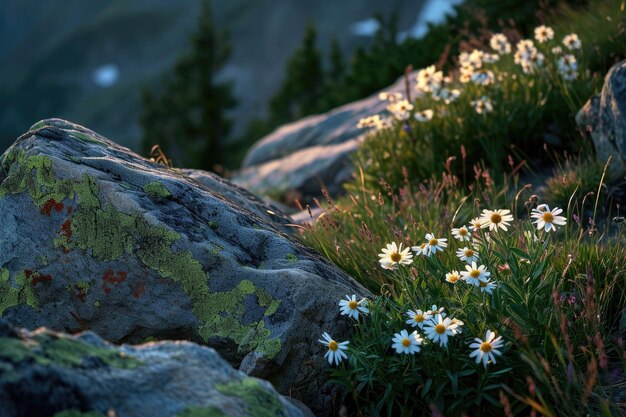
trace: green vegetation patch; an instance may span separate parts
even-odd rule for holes
[[[256,380],[252,378],[245,378],[240,381],[233,382],[226,384],[218,384],[215,386],[216,390],[226,395],[236,397],[245,402],[246,406],[246,411],[253,417],[273,417],[286,415],[285,409],[276,395],[269,391]]]
[[[82,132],[76,131],[71,131],[71,136],[79,140],[90,143],[96,144],[104,147],[104,143],[96,138],[95,136],[87,134]]]
[[[153,181],[143,186],[143,191],[151,196],[159,198],[166,198],[172,195],[169,191],[161,182],[157,181]]]
[[[85,357],[96,357],[109,366],[117,368],[132,369],[143,363],[134,357],[126,356],[116,350],[94,346],[78,340],[66,337],[58,337],[45,334],[39,334],[34,337],[32,343],[12,338],[0,337],[0,358],[16,363],[31,360],[41,365],[53,364],[69,368],[80,365]]]
[[[218,408],[213,406],[202,407],[196,406],[198,407],[186,407],[183,411],[176,415],[176,417],[228,417],[228,415]]]
[[[28,280],[22,271],[15,276],[13,282],[11,282],[9,270],[0,267],[0,315],[1,317],[5,310],[19,304],[26,304],[38,310],[38,302],[32,286],[28,284]]]

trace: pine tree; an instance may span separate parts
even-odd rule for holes
[[[191,50],[179,59],[170,75],[166,77],[162,92],[159,96],[145,89],[143,93],[143,111],[141,117],[141,124],[143,129],[142,146],[147,153],[156,143],[173,160],[175,165],[194,168],[213,169],[223,161],[224,141],[231,129],[232,121],[225,113],[237,105],[229,82],[216,83],[215,76],[228,60],[231,50],[227,34],[216,30],[209,0],[204,0],[197,27],[191,38]]]
[[[321,111],[324,107],[324,95],[325,85],[321,54],[316,45],[316,31],[313,24],[309,22],[301,45],[289,59],[286,68],[286,77],[279,91],[270,101],[270,119],[272,123],[279,124]]]
[[[338,105],[342,104],[342,92],[345,87],[346,66],[340,44],[337,38],[333,38],[328,58],[330,67],[326,77],[327,79],[327,85],[326,89],[327,95],[327,99],[325,103],[325,108],[332,108]]]

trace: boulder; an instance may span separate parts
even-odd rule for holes
[[[179,172],[195,180],[204,186],[235,203],[240,207],[248,209],[266,220],[271,222],[282,231],[288,233],[293,233],[295,229],[286,225],[293,224],[292,218],[276,205],[260,199],[252,193],[213,173],[201,170],[189,169],[181,169]]]
[[[5,319],[0,320],[0,417],[34,416],[43,417],[97,417],[114,416],[189,417],[193,416],[306,417],[311,415],[279,394],[269,382],[254,378],[234,369],[213,349],[188,342],[162,342],[133,346],[114,347],[92,332],[86,332],[74,337],[50,331],[44,328],[29,332],[12,328]]]
[[[182,339],[213,346],[230,363],[251,375],[270,380],[282,394],[289,392],[321,413],[329,411],[332,393],[327,381],[322,346],[316,341],[324,330],[343,338],[349,331],[349,321],[339,318],[338,300],[346,294],[368,295],[367,291],[336,267],[283,232],[259,200],[247,200],[247,194],[225,181],[200,183],[178,170],[151,162],[85,128],[57,119],[43,120],[16,141],[0,159],[0,314],[16,325],[28,328],[43,326],[72,333],[91,329],[113,343],[140,343],[147,340]]]
[[[368,133],[366,129],[356,128],[359,119],[386,111],[387,102],[379,99],[377,93],[368,98],[347,104],[320,115],[311,116],[283,126],[257,142],[248,152],[239,171],[232,178],[233,182],[255,193],[275,197],[287,194],[294,191],[306,198],[320,196],[322,185],[333,195],[343,192],[342,186],[353,174],[351,156]],[[404,76],[384,91],[405,92]]]
[[[626,175],[626,59],[612,67],[606,76],[601,93],[589,99],[576,116],[576,122],[580,128],[590,133],[598,156],[604,163],[611,156],[611,170],[618,175]]]

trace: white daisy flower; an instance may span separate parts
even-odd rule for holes
[[[475,111],[479,114],[488,113],[493,111],[493,104],[491,100],[487,97],[486,96],[482,96],[482,97],[476,100],[471,101],[471,104]]]
[[[485,369],[490,359],[493,364],[496,364],[495,355],[500,356],[503,354],[499,351],[503,346],[502,335],[495,339],[495,333],[490,330],[487,330],[484,341],[478,338],[474,338],[475,342],[469,345],[470,348],[475,350],[469,354],[470,358],[475,357],[477,365],[482,360]]]
[[[354,319],[358,319],[360,313],[366,314],[369,313],[369,309],[362,304],[367,303],[365,299],[358,301],[356,300],[356,296],[354,293],[351,297],[346,294],[346,300],[340,300],[339,305],[341,308],[341,315],[346,315]]]
[[[495,76],[493,72],[489,70],[479,70],[481,71],[474,72],[471,77],[472,82],[479,85],[483,86],[487,86],[495,82]]]
[[[483,223],[481,218],[479,217],[477,217],[469,221],[470,225],[470,231],[471,229],[474,233],[475,232],[481,229]]]
[[[580,40],[576,34],[572,33],[572,34],[567,35],[564,37],[562,42],[565,46],[567,48],[571,50],[576,50],[581,49],[582,45],[581,41]]]
[[[570,68],[560,70],[560,74],[563,79],[567,81],[569,81],[574,80],[578,78],[578,73],[577,71]]]
[[[466,271],[461,272],[462,279],[464,279],[467,283],[478,286],[481,281],[487,281],[491,273],[486,270],[484,265],[477,266],[476,262],[472,262],[471,265],[466,265]]]
[[[462,248],[457,250],[456,254],[458,258],[462,261],[464,261],[468,264],[472,264],[471,263],[476,261],[480,259],[479,258],[478,253],[472,248],[468,247],[464,247]]]
[[[357,124],[357,128],[361,129],[362,128],[373,128],[377,130],[380,130],[388,126],[388,122],[384,119],[382,119],[380,115],[368,116],[370,117],[361,118]]]
[[[556,55],[558,55],[562,53],[562,48],[560,46],[556,46],[552,48],[551,47],[551,52]]]
[[[544,229],[546,232],[550,232],[551,230],[556,231],[556,226],[562,226],[566,224],[566,217],[558,215],[564,211],[556,207],[551,211],[547,205],[542,205],[546,208],[543,210],[539,210],[539,206],[531,211],[531,218],[536,219],[535,223],[538,230]]]
[[[403,94],[398,92],[381,92],[378,97],[381,101],[385,101],[394,102],[401,100],[404,98]]]
[[[440,89],[433,95],[433,99],[438,101],[443,100],[446,105],[457,100],[461,96],[461,91],[458,89],[449,89],[446,86]]]
[[[510,213],[510,210],[501,209],[491,210],[484,209],[481,215],[482,228],[489,228],[490,231],[501,229],[507,232],[509,224],[513,221],[513,217]]]
[[[498,54],[494,54],[484,53],[482,59],[483,63],[491,64],[499,61],[500,57]]]
[[[387,110],[398,120],[406,120],[410,117],[410,113],[414,108],[414,106],[406,100],[400,100],[398,101],[392,102],[387,106]]]
[[[418,246],[413,246],[412,245],[411,250],[417,254],[415,255],[423,255],[429,257],[430,257],[430,251],[428,246],[428,242],[425,242]]]
[[[432,314],[429,312],[424,312],[421,310],[412,311],[414,310],[410,310],[405,314],[410,318],[405,322],[413,327],[418,327],[423,328],[425,322],[432,318]]]
[[[447,316],[446,315],[444,312],[445,308],[443,307],[437,307],[437,305],[432,305],[430,310],[427,311],[427,314],[431,315],[431,318],[435,316],[436,315],[440,315],[443,317]]]
[[[470,241],[471,239],[471,234],[469,229],[464,225],[458,228],[453,228],[451,232],[454,238],[455,238],[461,241]]]
[[[459,272],[455,270],[451,271],[451,272],[446,274],[446,281],[453,284],[457,283],[461,278],[461,276]]]
[[[511,45],[505,35],[500,33],[497,33],[492,36],[490,40],[490,44],[491,48],[501,55],[505,55],[511,53]]]
[[[421,69],[417,74],[417,78],[416,89],[424,93],[431,93],[439,89],[443,82],[443,75],[442,71],[436,71],[434,64],[424,69]]]
[[[396,350],[396,353],[413,354],[420,351],[420,346],[424,340],[420,336],[416,331],[410,334],[405,330],[401,330],[401,333],[395,333],[392,339],[392,348]]]
[[[456,325],[453,325],[451,318],[444,318],[442,315],[438,314],[425,324],[424,332],[427,337],[435,343],[439,343],[440,346],[447,346],[448,338],[456,334]]]
[[[544,25],[542,25],[535,28],[534,31],[535,38],[539,43],[543,43],[553,39],[554,37],[554,33],[553,29]]]
[[[455,334],[459,334],[462,333],[462,326],[464,326],[464,322],[458,319],[454,318],[452,318],[450,327],[451,331]]]
[[[428,251],[432,254],[436,254],[437,251],[443,251],[443,249],[447,247],[447,238],[436,238],[433,234],[429,233],[425,237],[427,241],[427,245]]]
[[[488,294],[492,294],[493,290],[497,288],[497,284],[495,282],[491,281],[489,279],[486,281],[479,281],[478,283],[479,289],[480,287],[481,292],[484,292]]]
[[[347,358],[347,356],[344,352],[347,348],[349,341],[346,341],[339,343],[332,339],[332,337],[325,331],[322,336],[324,340],[320,339],[318,341],[324,345],[327,346],[328,350],[324,357],[328,359],[329,364],[335,363],[337,366],[342,360]]]
[[[379,262],[382,268],[387,269],[393,270],[397,269],[399,265],[410,265],[413,261],[413,256],[410,252],[410,248],[401,249],[403,244],[401,242],[398,247],[395,242],[386,245],[386,248],[382,248],[382,253],[378,255],[380,259],[379,258]]]
[[[434,114],[433,110],[429,109],[426,110],[420,111],[419,111],[415,113],[414,117],[417,121],[422,122],[424,122],[432,120]]]

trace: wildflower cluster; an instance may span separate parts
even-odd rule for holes
[[[489,93],[489,89],[505,77],[515,76],[499,70],[494,65],[510,54],[513,48],[508,38],[502,33],[492,34],[489,44],[493,53],[477,49],[460,53],[458,57],[458,73],[446,75],[433,65],[416,71],[415,88],[417,99],[412,103],[400,92],[381,92],[378,99],[388,102],[387,111],[392,117],[388,119],[378,115],[362,118],[356,125],[360,128],[373,128],[377,130],[390,127],[392,119],[404,122],[411,120],[422,122],[430,121],[438,112],[431,108],[420,108],[419,104],[427,96],[435,102],[440,102],[447,106],[460,98],[463,93],[460,88],[454,88],[455,85],[475,85],[483,90],[468,89],[474,95],[478,90],[483,93],[468,99],[477,114],[485,114],[494,111],[494,102]],[[560,46],[554,44],[555,34],[553,28],[543,25],[535,28],[534,39],[522,39],[515,46],[513,61],[521,69],[523,74],[543,76],[537,72],[546,66],[547,60],[546,55],[547,51],[552,51],[554,66],[564,81],[569,81],[578,78],[578,62],[574,52],[581,49],[582,43],[576,34],[569,34],[562,39],[562,44],[566,51]],[[446,113],[444,108],[437,111]]]
[[[463,245],[456,250],[456,255],[460,261],[464,263],[464,270],[453,270],[445,274],[445,281],[454,285],[461,281],[479,288],[481,293],[492,294],[497,286],[486,266],[480,263],[480,250],[487,250],[490,239],[489,233],[507,232],[512,225],[513,217],[508,209],[485,209],[480,216],[473,219],[470,226],[463,225],[451,230],[451,235]],[[404,322],[415,329],[411,332],[403,328],[389,339],[391,347],[398,354],[418,354],[427,342],[447,349],[450,338],[462,333],[464,322],[457,318],[448,317],[444,307],[433,306],[429,309],[409,309],[404,313],[408,319]],[[448,239],[427,232],[423,244],[404,248],[402,243],[393,242],[386,245],[379,257],[379,264],[384,269],[393,271],[411,265],[415,260],[414,256],[432,257],[448,248]],[[477,338],[468,346],[472,349],[469,356],[486,367],[489,362],[496,363],[495,356],[500,356],[503,343],[500,337],[496,338],[495,332],[488,329],[484,340]],[[541,204],[532,210],[531,216],[537,229],[544,232],[556,231],[557,226],[566,225],[566,219],[559,215],[563,211],[558,208],[550,209],[547,204]],[[356,320],[370,312],[365,299],[357,300],[356,295],[347,296],[339,302],[340,313]],[[328,362],[338,364],[348,356],[343,352],[348,349],[349,341],[338,343],[325,332],[320,342],[328,347],[326,355]],[[422,336],[415,328],[423,332]]]

